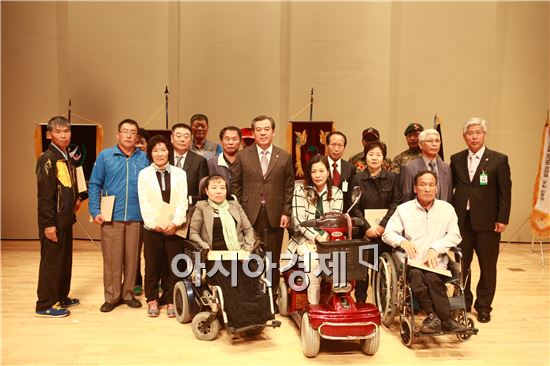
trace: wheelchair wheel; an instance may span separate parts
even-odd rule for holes
[[[288,316],[288,289],[285,281],[283,277],[280,280],[277,302],[279,309],[279,314],[282,316]]]
[[[366,339],[364,339],[360,341],[362,349],[362,350],[366,355],[370,355],[370,356],[374,355],[377,351],[379,347],[380,339],[380,329],[378,329],[376,333],[373,337]]]
[[[397,290],[397,270],[390,253],[383,253],[380,258],[378,274],[376,276],[374,291],[375,302],[381,314],[381,322],[387,327],[391,326],[398,311],[396,304]]]
[[[302,350],[304,355],[309,358],[314,357],[318,354],[320,347],[320,337],[317,331],[312,328],[309,321],[309,316],[307,312],[302,315],[301,328],[301,340]]]
[[[210,317],[210,313],[205,311],[199,313],[193,318],[192,323],[192,329],[193,333],[197,339],[206,341],[210,341],[216,338],[218,334],[220,329],[220,325],[218,319],[214,319],[209,325],[205,325],[206,319]]]
[[[405,346],[409,347],[412,345],[414,338],[414,330],[413,325],[408,318],[402,318],[400,324],[400,335],[401,341]]]
[[[473,318],[464,314],[465,313],[460,313],[458,316],[457,321],[463,325],[470,329],[474,329],[475,325]],[[470,333],[462,333],[456,335],[458,339],[459,340],[463,342],[467,341],[471,338],[472,334]]]
[[[177,321],[181,323],[188,323],[192,320],[193,314],[189,300],[189,295],[187,287],[185,281],[178,281],[174,287],[173,299],[173,303],[175,307]],[[191,290],[191,294],[193,294],[192,288]]]

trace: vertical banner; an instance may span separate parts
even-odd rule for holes
[[[547,119],[543,131],[540,155],[534,189],[533,204],[530,220],[530,222],[536,236],[550,238],[550,119]]]
[[[326,136],[334,130],[334,121],[289,121],[287,129],[287,150],[291,155],[293,160],[295,171],[295,179],[299,180],[304,178],[304,174],[307,163],[311,157],[317,154],[326,155]]]

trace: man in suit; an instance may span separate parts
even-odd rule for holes
[[[190,206],[200,199],[199,184],[201,179],[209,175],[207,160],[198,154],[190,150],[192,133],[189,125],[183,123],[179,123],[172,126],[171,138],[171,142],[174,148],[174,154],[173,165],[186,171],[187,175],[187,180],[189,200]]]
[[[452,176],[450,166],[441,159],[438,155],[441,145],[441,141],[439,133],[434,129],[426,129],[421,132],[419,136],[419,142],[421,150],[421,156],[409,162],[401,167],[400,182],[403,194],[402,198],[404,202],[415,198],[414,187],[414,177],[418,172],[426,170],[434,172],[438,178],[437,194],[436,198],[450,203],[452,200]]]
[[[252,120],[252,128],[256,143],[240,151],[232,168],[232,192],[241,204],[255,230],[256,234],[265,239],[264,246],[265,250],[272,253],[272,262],[279,267],[279,262],[284,230],[288,226],[290,219],[292,198],[294,186],[294,170],[291,156],[285,151],[272,144],[275,131],[275,123],[273,118],[261,114]],[[273,289],[275,295],[278,288],[280,272],[278,268],[273,271]],[[263,236],[267,233],[267,237]]]
[[[453,202],[458,218],[458,222],[462,238],[463,270],[468,271],[475,251],[478,258],[480,269],[480,277],[476,291],[477,298],[473,305],[473,294],[470,289],[470,276],[466,284],[465,295],[467,308],[474,306],[478,313],[478,320],[483,323],[490,322],[491,305],[496,291],[496,275],[500,238],[508,223],[511,206],[511,184],[510,169],[507,156],[498,152],[485,148],[485,138],[487,129],[485,120],[478,118],[470,118],[465,123],[463,129],[463,136],[468,148],[451,156],[451,167],[453,175],[454,194]]]
[[[333,183],[333,185],[341,189],[344,194],[344,212],[347,211],[351,204],[351,192],[353,187],[350,187],[352,179],[355,174],[355,166],[349,162],[342,159],[342,156],[345,150],[347,143],[347,138],[342,132],[334,131],[329,133],[326,139],[328,154],[328,160],[330,168],[330,172]]]

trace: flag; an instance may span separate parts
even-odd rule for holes
[[[530,222],[535,235],[539,237],[550,237],[550,118],[547,118],[543,131],[540,155],[534,189],[532,210],[530,218]]]
[[[433,128],[439,133],[441,142],[440,147],[439,154],[438,154],[442,160],[444,160],[443,141],[443,139],[441,127],[441,123],[439,118],[437,114],[436,113],[434,117]]]

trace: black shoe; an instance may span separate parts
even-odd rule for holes
[[[433,333],[437,333],[442,331],[441,325],[441,321],[435,313],[430,313],[424,320],[422,323],[420,331],[423,333],[431,334]]]
[[[100,311],[103,312],[110,312],[119,304],[114,304],[107,302],[106,302],[100,307]]]
[[[122,303],[128,305],[128,307],[134,308],[138,308],[142,307],[142,303],[138,300],[135,298],[130,299],[132,300],[123,300]]]
[[[491,318],[490,314],[489,312],[485,312],[481,311],[480,313],[479,311],[477,318],[480,323],[486,323],[490,322]]]
[[[68,298],[60,302],[61,307],[66,308],[78,306],[80,303],[79,299],[77,298]]]
[[[441,327],[443,331],[448,332],[466,332],[468,328],[465,326],[452,319],[449,319],[441,323]]]

